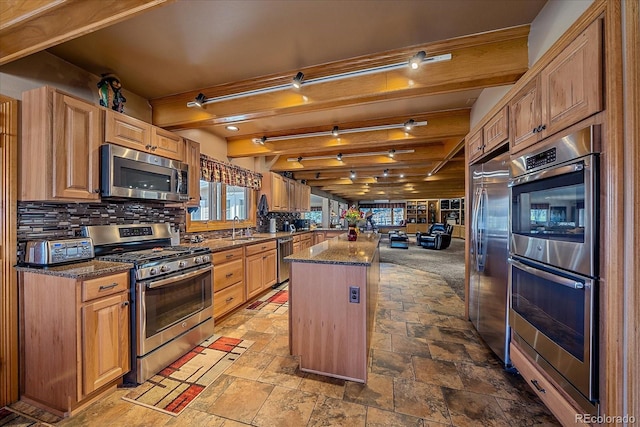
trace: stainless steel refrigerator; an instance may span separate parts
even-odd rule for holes
[[[500,358],[506,367],[510,367],[509,346],[510,337],[508,317],[508,228],[509,214],[508,167],[509,157],[508,153],[504,153],[482,163],[471,166],[469,177],[472,191],[471,210],[469,311],[470,319],[482,339]]]

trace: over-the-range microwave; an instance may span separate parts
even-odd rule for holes
[[[147,153],[111,144],[104,144],[100,147],[101,153],[101,197],[106,198],[128,198],[177,202],[188,201],[188,165],[178,161]]]

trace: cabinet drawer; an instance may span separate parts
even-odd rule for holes
[[[270,241],[264,242],[257,244],[246,246],[246,256],[248,256],[268,250],[277,248],[276,247],[276,243],[275,239]]]
[[[301,237],[300,235],[296,235],[294,236],[293,237],[293,243],[299,243],[301,241]]]
[[[124,272],[118,274],[91,279],[83,281],[81,285],[82,288],[81,293],[83,302],[109,295],[115,294],[124,291],[128,291],[129,287],[129,272]]]
[[[214,299],[213,303],[214,309],[214,319],[216,319],[232,310],[245,302],[244,293],[244,282],[239,282],[222,290],[214,293]]]
[[[243,280],[244,276],[243,259],[238,259],[216,266],[214,265],[213,275],[214,279],[214,292],[219,291],[233,284]]]
[[[240,248],[218,252],[212,254],[213,265],[215,266],[237,259],[243,259],[243,248]]]

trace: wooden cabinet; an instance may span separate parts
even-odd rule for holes
[[[184,144],[185,148],[184,162],[189,166],[188,185],[188,189],[189,199],[186,206],[199,206],[200,200],[200,143],[186,139]]]
[[[266,242],[245,246],[245,263],[247,299],[250,299],[277,283],[277,258],[276,241],[272,240]]]
[[[313,237],[312,233],[305,233],[301,235],[300,246],[300,250],[306,249],[311,247],[314,243],[313,242]]]
[[[228,313],[246,301],[245,295],[244,266],[244,252],[243,248],[236,248],[212,254],[214,268],[213,271],[213,295],[214,317],[216,320]]]
[[[504,144],[508,143],[509,133],[509,110],[506,105],[492,117],[484,126],[469,137],[467,141],[467,147],[469,154],[469,163],[473,163],[477,160]]]
[[[426,232],[430,224],[437,222],[438,218],[438,213],[439,207],[438,200],[406,200],[406,232],[409,234],[413,234],[417,232]]]
[[[313,236],[313,244],[315,245],[323,242],[324,240],[325,242],[325,231],[314,231]]]
[[[163,129],[155,127],[150,124],[143,121],[112,110],[106,110],[105,127],[105,141],[137,150],[180,161],[184,160],[184,143],[181,137]]]
[[[299,183],[294,180],[286,178],[276,173],[270,172],[263,180],[262,192],[267,196],[267,200],[270,212],[295,212],[310,211],[310,187]]]
[[[20,272],[20,319],[22,338],[21,360],[23,369],[23,377],[21,387],[23,400],[35,402],[62,416],[70,415],[104,392],[114,389],[121,377],[130,370],[129,299],[129,272],[124,272],[86,280],[46,275],[30,272]]]
[[[510,127],[511,140],[510,152],[515,153],[602,110],[603,106],[602,83],[602,21],[596,20],[543,69],[540,73],[517,93],[509,103]]]
[[[19,196],[20,200],[85,201],[99,200],[99,149],[103,136],[103,111],[98,107],[48,87],[42,87],[23,93],[22,141],[20,147],[20,167]]]

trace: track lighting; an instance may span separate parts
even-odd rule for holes
[[[342,153],[338,153],[336,157],[338,161],[342,161],[342,157],[343,157]]]
[[[267,138],[264,136],[260,138],[254,138],[253,137],[252,142],[256,144],[265,145]]]
[[[298,89],[302,86],[302,82],[304,78],[304,74],[302,72],[298,72],[294,78],[292,84],[294,88]]]
[[[317,172],[315,176],[316,179],[319,179],[320,177],[320,172]]]
[[[350,171],[350,178],[353,179],[357,176],[356,175],[355,171],[351,170],[353,171]]]
[[[300,162],[304,159],[300,156],[300,157],[297,158],[297,161]]]
[[[334,137],[338,137],[339,135],[339,128],[338,126],[334,126],[332,130],[332,136]]]
[[[400,178],[404,178],[405,176],[402,172],[400,175]]]
[[[335,157],[339,162],[340,160],[341,162],[344,158],[351,157],[383,156],[389,153],[386,151],[382,151],[378,152],[366,152],[346,154],[339,153]],[[314,160],[319,160],[330,159],[334,158],[334,155],[323,155],[321,156],[309,156],[305,157],[305,161]],[[396,154],[406,154],[413,153],[416,151],[413,149],[406,149],[404,150],[394,150]],[[287,161],[292,162],[298,161],[298,158],[287,158]]]
[[[387,177],[389,173],[388,169],[385,169],[383,172],[383,176],[386,177]]]
[[[431,175],[432,177],[432,173],[430,172],[426,175],[430,177]]]
[[[418,69],[426,57],[426,52],[424,51],[420,51],[414,55],[409,61],[409,65],[413,70]]]
[[[391,149],[390,151],[389,149],[389,157],[392,158],[394,157],[395,153],[395,149]]]
[[[413,128],[416,124],[414,120],[413,119],[409,119],[409,120],[405,122],[403,126],[404,126],[405,131],[409,131],[413,129]]]
[[[301,88],[304,77],[303,72],[297,72],[291,84],[287,83],[264,88],[251,90],[209,98],[202,94],[199,94],[195,101],[188,102],[186,107],[201,107],[207,104],[246,97],[290,89],[292,85],[296,88]],[[407,62],[401,62],[392,64],[384,65],[331,75],[305,80],[304,85],[307,86],[314,84],[324,83],[349,78],[389,71],[397,69],[401,69],[407,67]],[[409,62],[409,66],[413,69],[417,69],[422,63],[438,62],[451,60],[452,56],[451,53],[427,57],[425,51],[420,51],[413,56]]]
[[[202,93],[199,93],[196,97],[194,102],[195,106],[202,108],[206,100],[206,96]]]

